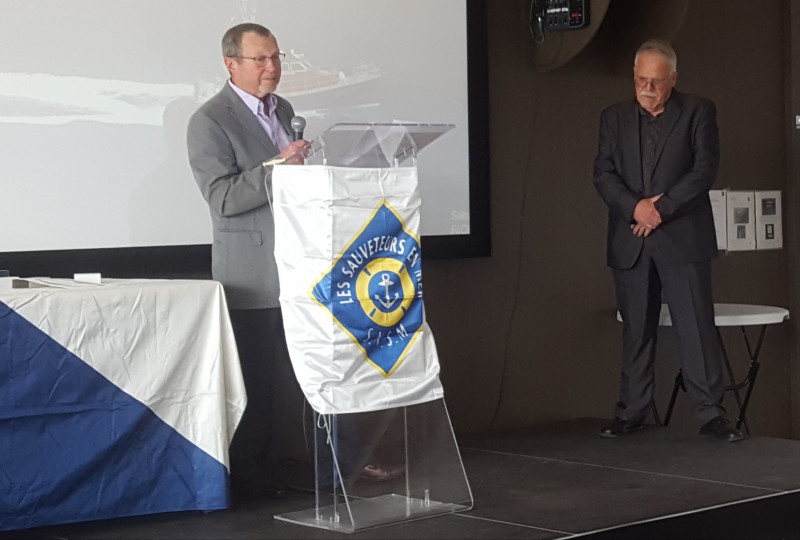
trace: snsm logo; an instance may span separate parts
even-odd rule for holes
[[[385,376],[389,376],[398,367],[422,326],[423,310],[421,272],[421,253],[418,239],[406,229],[400,215],[383,200],[372,214],[360,232],[354,236],[327,272],[310,291],[311,297],[329,311],[337,323],[361,349],[367,360]]]

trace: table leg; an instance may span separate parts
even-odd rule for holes
[[[654,399],[651,399],[651,408],[654,420],[655,425],[660,426],[662,425],[656,404]]]
[[[749,435],[750,431],[746,418],[746,411],[754,386],[760,365],[758,358],[764,339],[767,328],[767,325],[763,325],[761,329],[755,350],[752,350],[744,326],[740,327],[747,347],[749,357],[751,361],[747,377],[741,384],[747,384],[747,388],[744,401],[740,407],[740,412],[736,426],[738,430],[743,423]]]
[[[724,365],[731,385],[725,387],[724,391],[732,391],[739,409],[739,413],[736,423],[736,429],[741,429],[743,425],[746,433],[750,436],[751,432],[746,416],[746,412],[760,366],[758,359],[768,325],[762,325],[758,340],[754,351],[752,348],[744,326],[740,327],[747,348],[750,364],[747,376],[741,383],[737,383],[732,368],[719,327],[717,327],[717,333]],[[686,391],[681,369],[678,370],[673,388],[672,393],[663,425],[667,426],[670,421],[674,406],[679,390]],[[739,389],[747,387],[744,399],[740,396]]]
[[[669,424],[677,396],[679,390],[687,391],[685,385],[682,375],[682,371],[680,367],[676,376],[675,381],[672,392],[664,422],[665,427]]]
[[[725,387],[725,391],[732,391],[734,395],[740,413],[737,422],[737,429],[740,429],[743,419],[741,413],[743,406],[743,402],[740,394],[739,389],[743,387],[745,383],[737,384],[735,378],[719,327],[717,327],[717,331],[723,360],[728,376],[730,382],[730,386]],[[750,434],[750,429],[745,419],[745,428],[748,434]],[[749,351],[749,344],[748,346],[748,353]]]

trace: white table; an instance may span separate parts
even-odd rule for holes
[[[247,400],[223,290],[219,283],[207,280],[105,280],[97,286],[64,279],[39,279],[35,288],[0,290],[0,471],[0,531],[54,524],[178,510],[213,510],[228,507],[228,447]]]
[[[746,417],[746,412],[760,365],[759,356],[766,332],[768,326],[781,323],[789,318],[789,311],[782,307],[747,304],[714,303],[715,321],[725,368],[727,372],[730,384],[725,391],[732,391],[736,399],[739,410],[739,414],[736,424],[736,429],[741,429],[743,424],[748,434],[750,430]],[[735,326],[740,327],[750,360],[750,364],[747,376],[741,381],[737,383],[730,364],[726,349],[719,328]],[[675,382],[664,423],[665,426],[669,423],[679,388],[685,390],[682,373],[679,369]],[[667,304],[662,304],[659,322],[659,326],[673,326]],[[760,328],[755,348],[752,347],[746,331],[747,326],[755,326]],[[747,389],[743,400],[739,392],[743,388]],[[622,320],[618,311],[617,320]]]

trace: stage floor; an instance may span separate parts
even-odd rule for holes
[[[800,538],[800,470],[800,441],[753,436],[738,443],[727,444],[655,425],[631,436],[611,440],[597,436],[605,420],[580,419],[480,437],[462,437],[459,441],[475,504],[470,511],[356,532],[350,535],[275,521],[272,515],[314,507],[313,494],[290,490],[284,499],[268,501],[236,501],[232,509],[203,514],[190,512],[144,516],[0,533],[0,540],[39,539],[118,539],[155,540],[180,538],[195,539],[325,539],[329,538],[414,539],[552,539],[577,537],[598,539],[647,538]]]

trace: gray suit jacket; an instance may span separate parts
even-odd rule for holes
[[[264,167],[262,163],[280,154],[252,113],[227,83],[220,92],[199,108],[190,119],[187,132],[189,162],[199,187],[210,208],[213,227],[212,262],[212,276],[223,284],[230,309],[258,309],[279,307],[279,286],[274,254],[274,223],[270,207],[272,167]],[[286,99],[278,97],[277,117],[289,134],[293,109]]]
[[[609,209],[607,256],[608,266],[617,269],[629,269],[637,259],[644,242],[664,261],[670,263],[700,262],[717,256],[716,235],[708,192],[716,178],[719,162],[719,142],[715,104],[708,99],[673,91],[662,119],[652,180],[648,190],[643,185],[641,159],[638,104],[634,98],[603,110],[601,117],[598,153],[594,163],[594,185]],[[647,238],[637,237],[630,229],[634,209],[638,201],[663,193],[655,205],[663,221]]]

